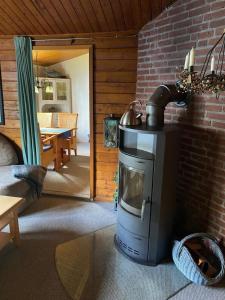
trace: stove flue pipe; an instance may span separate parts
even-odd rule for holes
[[[185,98],[186,100],[187,94],[183,93],[177,91],[177,89],[175,85],[160,85],[155,91],[148,101],[147,103],[146,110],[146,120],[147,126],[152,128],[153,129],[159,129],[163,127],[164,125],[164,112],[166,105],[170,102],[178,102],[176,103],[183,102]]]

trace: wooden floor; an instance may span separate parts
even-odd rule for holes
[[[88,143],[79,143],[78,145],[77,156],[72,155],[71,161],[67,163],[64,167],[57,172],[53,170],[52,166],[49,167],[44,183],[44,188],[43,193],[61,195],[71,196],[85,198],[90,198],[90,185],[89,178],[90,170],[89,163],[90,159],[89,158],[90,152]]]

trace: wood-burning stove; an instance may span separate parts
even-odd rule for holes
[[[117,231],[115,237],[116,244],[120,251],[135,261],[144,264],[155,265],[168,255],[170,238],[172,231],[175,196],[176,158],[177,148],[176,144],[177,138],[177,129],[173,126],[165,126],[162,130],[154,131],[147,129],[145,125],[136,127],[120,126],[119,150],[119,197],[117,221]]]

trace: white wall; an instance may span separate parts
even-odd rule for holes
[[[88,142],[89,138],[88,136],[90,132],[89,123],[89,54],[85,54],[80,56],[57,64],[53,65],[49,68],[57,71],[66,76],[66,77],[71,79],[71,84],[72,106],[72,112],[78,113],[78,125],[77,138],[78,142]]]

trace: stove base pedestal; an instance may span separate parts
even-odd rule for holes
[[[150,266],[157,266],[158,264],[152,262],[145,260],[147,261],[141,260],[135,259],[135,258],[130,256],[125,252],[123,250],[120,246],[117,240],[117,236],[115,233],[114,238],[114,243],[117,250],[128,259],[133,262],[143,265]]]

